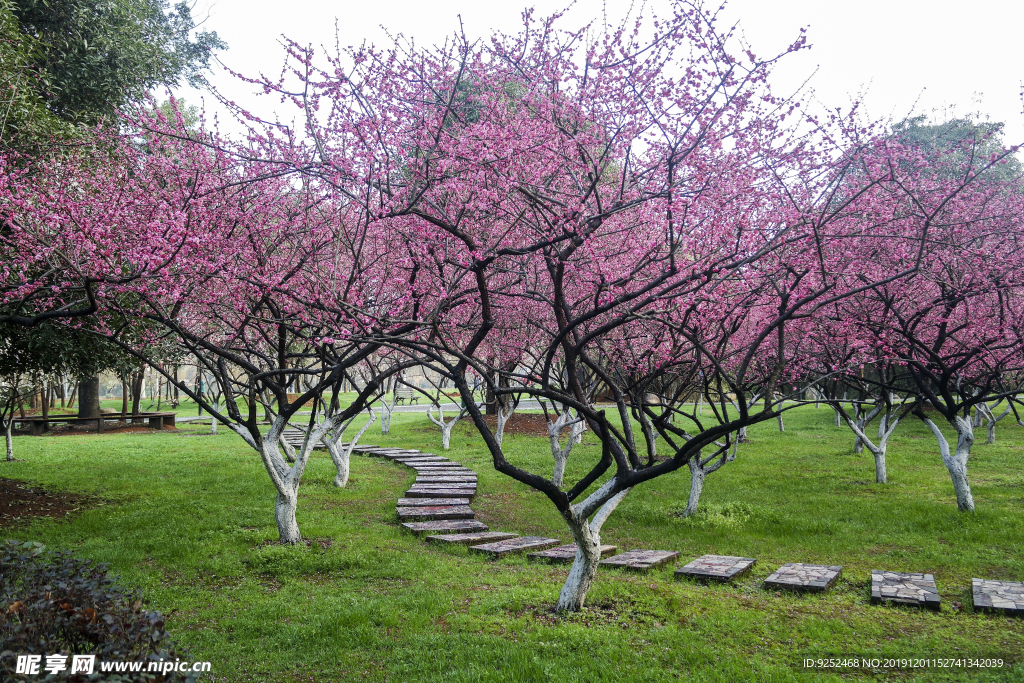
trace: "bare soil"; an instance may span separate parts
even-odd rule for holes
[[[98,503],[99,499],[95,497],[37,488],[17,480],[0,478],[0,528],[15,526],[27,522],[30,518],[42,517],[61,518],[71,513]]]

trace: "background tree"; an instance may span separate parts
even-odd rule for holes
[[[227,48],[215,32],[197,31],[189,5],[182,1],[171,8],[165,0],[20,0],[9,7],[21,33],[35,42],[26,66],[36,79],[36,92],[50,112],[62,120],[77,123],[94,123],[105,117],[113,123],[116,109],[132,102],[140,102],[148,91],[157,86],[175,87],[183,82],[199,84],[203,70],[207,68],[213,51]]]

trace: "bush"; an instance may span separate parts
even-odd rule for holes
[[[95,674],[69,676],[67,671],[57,675],[39,675],[38,680],[58,679],[68,681],[193,681],[197,675],[178,673],[99,673],[99,661],[152,661],[185,658],[168,636],[161,613],[143,610],[138,594],[120,587],[106,573],[106,566],[75,558],[70,552],[48,552],[40,543],[24,543],[8,540],[0,549],[0,673],[5,681],[15,680],[16,656],[26,654],[44,655],[51,654],[96,654]]]

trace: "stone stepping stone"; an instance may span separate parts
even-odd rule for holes
[[[399,507],[412,506],[449,505],[460,506],[464,506],[469,504],[469,499],[464,497],[448,497],[422,498],[408,497],[406,498],[399,498],[396,505]]]
[[[470,546],[469,550],[474,552],[488,554],[495,558],[517,553],[525,552],[529,550],[541,550],[557,545],[561,542],[557,539],[532,536],[523,536],[485,544]]]
[[[727,582],[748,572],[756,564],[756,559],[732,556],[709,555],[708,554],[698,558],[677,569],[675,573],[677,580],[686,577],[708,581]]]
[[[411,506],[395,507],[399,520],[408,521],[453,520],[473,519],[475,515],[471,508],[465,505],[456,506],[448,505],[436,505],[432,506]]]
[[[429,490],[446,489],[470,489],[475,490],[477,487],[477,481],[465,481],[461,482],[417,482],[409,487],[413,489]]]
[[[664,564],[679,556],[680,552],[672,551],[635,549],[601,561],[599,566],[623,568],[639,571],[646,571]]]
[[[413,468],[418,476],[452,476],[475,477],[476,473],[472,470],[467,468],[417,468]]]
[[[406,499],[442,499],[454,497],[459,497],[471,500],[476,494],[476,489],[460,488],[454,489],[450,488],[426,489],[413,488],[405,492]]]
[[[1024,616],[1024,583],[1018,582],[989,580],[976,578],[972,578],[972,584],[973,604],[976,609],[1001,613],[1007,616]]]
[[[424,453],[412,450],[393,450],[381,455],[386,458],[392,460],[401,459],[411,457],[441,457],[431,453]]]
[[[439,542],[453,544],[477,544],[517,538],[518,534],[503,532],[486,531],[482,532],[442,535],[433,535],[425,537],[427,542]]]
[[[573,543],[537,552],[529,553],[528,558],[535,561],[541,561],[550,563],[567,564],[575,560],[577,549],[577,544]],[[608,545],[602,545],[600,548],[600,557],[605,558],[614,555],[618,546]]]
[[[435,475],[423,475],[416,478],[415,483],[419,484],[434,483],[460,483],[477,484],[477,477],[474,475],[453,475],[449,476]]]
[[[842,567],[795,563],[786,563],[780,567],[764,581],[765,588],[793,590],[797,591],[824,592],[834,584],[841,575]]]
[[[934,578],[932,574],[894,572],[881,570],[872,570],[871,583],[871,602],[877,604],[888,602],[924,607],[935,610],[940,610],[940,599]]]
[[[420,464],[420,465],[434,463],[432,464],[452,463],[449,459],[438,456],[418,456],[413,456],[394,458],[393,460],[410,466]]]
[[[485,524],[476,520],[433,520],[435,521],[412,522],[401,523],[401,526],[416,535],[434,534],[451,532],[452,533],[464,533],[471,532],[488,531],[489,527]]]
[[[447,463],[403,463],[407,466],[419,472],[426,473],[448,474],[449,473],[475,473],[475,471],[458,463],[452,462]]]

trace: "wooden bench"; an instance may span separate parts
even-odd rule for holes
[[[122,417],[121,413],[105,413],[96,418],[81,418],[77,416],[61,415],[50,415],[45,417],[38,415],[23,418],[15,417],[13,421],[22,425],[29,424],[33,436],[39,436],[50,429],[50,423],[96,423],[98,432],[103,431],[103,425],[106,420],[115,420],[120,421]],[[147,420],[150,428],[159,429],[175,426],[175,412],[143,412],[133,416],[125,414],[124,419],[139,420]]]
[[[412,389],[396,389],[395,394],[396,400],[396,404],[401,404],[408,400],[410,405],[417,403],[420,397],[420,393]]]

